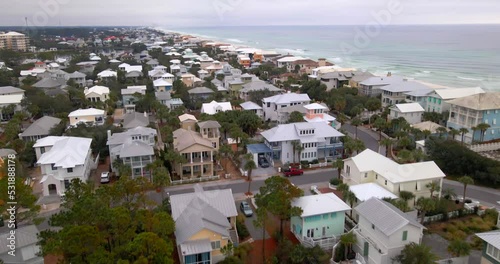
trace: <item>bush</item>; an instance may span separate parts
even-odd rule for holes
[[[330,184],[335,186],[339,184],[340,184],[340,180],[337,178],[334,178],[330,179]]]
[[[239,214],[237,218],[236,225],[237,231],[240,238],[242,240],[246,239],[250,235],[248,230],[245,224],[244,217],[245,216],[240,215]]]
[[[318,164],[319,163],[318,159],[314,159],[316,160],[313,160],[312,159],[311,164]]]

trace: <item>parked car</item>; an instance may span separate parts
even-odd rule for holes
[[[109,183],[110,181],[110,177],[109,172],[102,172],[101,174],[100,183],[102,184]]]
[[[240,204],[240,209],[243,214],[248,217],[251,217],[253,214],[253,212],[250,206],[246,201],[242,201]]]
[[[267,168],[269,167],[269,163],[266,158],[259,158],[258,162],[259,166],[263,168]]]
[[[294,168],[291,168],[283,170],[283,174],[287,177],[302,175],[303,175],[303,170]]]

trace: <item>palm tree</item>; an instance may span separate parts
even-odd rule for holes
[[[479,130],[480,130],[481,134],[480,137],[480,141],[483,142],[484,140],[485,134],[488,128],[490,128],[490,125],[486,123],[480,123],[482,124],[478,124],[476,128]]]
[[[425,223],[424,222],[424,218],[426,213],[435,209],[435,206],[436,204],[434,200],[430,198],[420,197],[417,201],[416,205],[417,209],[421,212],[421,224]]]
[[[382,134],[381,134],[384,129],[385,127],[386,129],[387,124],[386,120],[383,118],[377,118],[373,124],[376,129],[377,127],[377,129],[379,133],[379,140],[380,142],[382,138]]]
[[[356,235],[352,232],[347,232],[349,233],[346,233],[340,237],[340,243],[344,246],[345,250],[345,252],[344,257],[346,261],[348,259],[348,255],[352,250],[352,245],[356,243],[357,243],[357,239]]]
[[[469,133],[469,130],[466,128],[460,128],[459,131],[461,134],[461,141],[462,145],[464,144],[464,140],[465,134]]]
[[[340,191],[342,194],[344,197],[344,194],[345,194],[349,191],[349,187],[348,185],[344,183],[340,183],[337,187],[337,191]],[[345,201],[345,198],[343,197],[344,199]]]
[[[253,168],[254,169],[256,169],[256,165],[253,159],[253,155],[249,153],[247,154],[245,154],[244,160],[245,158],[246,162],[243,168],[248,174],[248,189],[247,193],[250,194],[251,188],[251,183],[252,179],[251,176]]]
[[[400,191],[399,195],[400,199],[404,200],[407,204],[408,202],[408,201],[415,198],[415,196],[412,192],[408,191]]]
[[[349,203],[351,208],[353,208],[355,203],[357,199],[356,195],[351,191],[349,190],[347,190],[343,195],[344,200]],[[352,220],[352,215],[353,211],[352,209],[350,212],[350,216]]]
[[[422,131],[425,139],[426,139],[433,133],[429,130],[426,129]]]
[[[338,173],[338,178],[340,181],[341,173],[342,171],[344,166],[344,162],[341,158],[337,158],[336,160],[332,162],[333,167],[337,169]]]
[[[392,146],[394,142],[393,141],[391,138],[384,138],[384,139],[380,141],[380,144],[384,146],[385,146],[386,152],[385,156],[388,157],[389,152],[391,151],[390,149]]]
[[[459,178],[458,181],[463,184],[464,189],[463,194],[463,206],[465,205],[466,195],[466,190],[468,185],[473,184],[474,184],[474,179],[468,176],[463,176]]]
[[[460,134],[461,132],[459,130],[452,128],[449,130],[449,135],[450,135],[453,137],[451,138],[455,140],[456,136]]]
[[[164,199],[164,195],[165,187],[169,185],[170,185],[170,179],[168,170],[163,166],[159,166],[161,167],[156,167],[153,172],[153,183],[156,188],[161,188],[161,196],[162,202]]]
[[[456,196],[456,194],[454,190],[455,189],[449,188],[445,188],[447,189],[443,189],[442,194],[442,195],[445,199],[449,199],[448,200]]]
[[[472,132],[473,130],[472,136],[472,140],[470,141],[474,142],[475,140],[475,135],[476,131],[477,131],[479,130],[477,126],[473,126],[475,127],[471,127]]]
[[[363,141],[362,141],[358,139],[354,139],[356,140],[351,140],[347,141],[344,145],[344,149],[345,148],[351,157],[354,152],[358,153],[361,151],[365,150],[366,148]]]
[[[358,137],[358,126],[362,125],[362,123],[361,119],[360,119],[356,117],[357,118],[352,119],[351,124],[351,125],[355,127],[355,139],[359,138]]]
[[[444,127],[440,127],[436,129],[436,133],[437,131],[439,135],[439,138],[442,138],[443,134],[447,133],[447,129]]]
[[[300,151],[304,150],[302,149],[302,145],[300,141],[298,140],[296,140],[291,142],[293,150],[293,162],[295,165],[295,159],[297,151],[299,151],[299,149],[301,149]],[[299,155],[299,161],[300,159],[300,153]]]
[[[463,240],[456,239],[449,243],[448,250],[452,255],[454,257],[459,257],[466,256],[470,254],[471,247],[469,243]]]
[[[393,263],[412,264],[414,263],[419,264],[427,264],[434,263],[440,258],[433,253],[431,248],[423,244],[418,244],[413,242],[406,245],[405,246],[400,255],[398,255],[392,259]]]
[[[433,198],[433,193],[435,192],[439,192],[441,188],[441,187],[438,181],[432,181],[427,184],[424,186],[430,190],[430,198]]]

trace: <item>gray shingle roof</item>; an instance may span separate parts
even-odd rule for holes
[[[360,215],[365,218],[384,234],[389,236],[408,224],[416,226],[416,227],[425,229],[425,227],[423,226],[409,215],[403,212],[391,204],[376,198],[370,198],[370,199],[356,206],[354,210]]]
[[[61,119],[49,116],[43,116],[43,117],[37,120],[26,129],[21,135],[23,137],[43,135],[48,135],[50,131],[50,129],[57,125],[61,122]]]
[[[205,202],[226,217],[232,217],[237,216],[237,212],[232,191],[231,189],[222,189],[205,191],[201,189],[195,192],[175,195],[170,196],[172,211],[172,216],[175,222],[186,209],[193,199],[199,199]],[[202,188],[199,186],[195,186],[195,188]]]
[[[215,92],[211,89],[206,87],[198,87],[196,88],[195,88],[188,90],[188,93],[191,94],[210,94]]]
[[[213,143],[208,140],[204,138],[198,133],[194,131],[186,130],[181,128],[173,132],[174,142],[174,149],[179,152],[180,152],[189,147],[198,144],[206,147],[213,148],[212,144]]]
[[[17,153],[16,151],[12,149],[11,149],[4,148],[0,149],[0,157],[6,157],[11,154],[12,154],[16,155]]]
[[[24,94],[24,90],[16,87],[10,86],[4,86],[0,87],[0,94],[10,94],[19,93],[23,92]]]
[[[254,81],[253,81],[243,85],[241,90],[239,91],[244,92],[257,91],[264,90],[268,90],[272,92],[278,92],[282,91],[282,90],[273,85],[260,80],[256,80]]]
[[[33,85],[33,87],[40,88],[60,88],[65,83],[62,83],[62,81],[51,79],[53,78],[44,78]]]
[[[144,113],[141,113],[135,112],[133,113],[125,114],[123,123],[123,127],[127,129],[132,128],[138,127],[140,126],[145,127],[149,125],[149,117],[144,115]]]
[[[37,234],[39,231],[35,225],[31,225],[27,226],[21,227],[16,230],[16,249],[20,249],[26,246],[34,244],[38,242]],[[10,250],[7,246],[7,238],[10,234],[8,232],[0,234],[0,241],[2,241],[2,243],[0,243],[0,255],[10,251]]]
[[[121,150],[119,156],[124,158],[128,157],[147,156],[154,155],[154,151],[153,147],[143,142],[137,141],[132,141],[132,139],[130,139],[122,145],[120,145]]]
[[[199,122],[198,125],[200,128],[219,128],[222,126],[216,121],[210,120],[209,121]]]

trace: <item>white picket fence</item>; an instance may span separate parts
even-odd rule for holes
[[[183,179],[179,180],[171,181],[171,185],[178,185],[182,184],[195,183],[209,181],[219,180],[220,178],[219,174],[214,176],[203,177],[199,177],[190,179]]]

